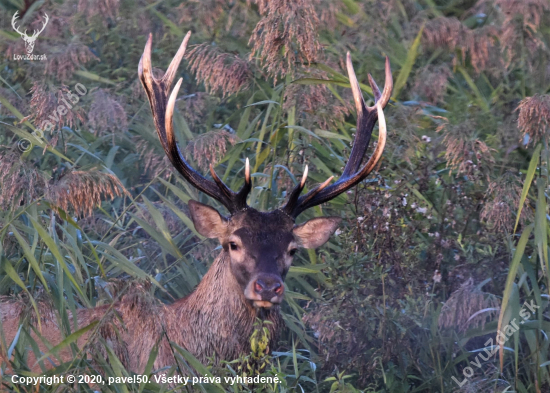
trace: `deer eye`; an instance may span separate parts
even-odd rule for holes
[[[230,247],[231,250],[236,251],[238,248],[237,244],[233,242],[231,242],[229,243]]]
[[[289,252],[290,256],[294,256],[297,251],[297,250],[295,247],[293,250],[292,248]]]

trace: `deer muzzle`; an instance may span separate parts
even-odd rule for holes
[[[276,304],[280,304],[283,299],[285,288],[282,280],[280,277],[273,274],[264,274],[258,276],[252,283],[252,291],[246,291],[250,293],[249,299],[253,300],[255,307],[260,307],[269,308]]]

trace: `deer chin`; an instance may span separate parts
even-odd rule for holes
[[[269,309],[276,305],[278,305],[278,303],[273,303],[269,301],[259,300],[253,300],[253,305],[257,308],[264,308]]]

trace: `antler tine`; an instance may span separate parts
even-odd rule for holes
[[[351,56],[350,52],[347,52],[346,61],[346,65],[350,82],[351,87],[355,103],[358,117],[363,113],[366,108],[365,102],[352,64]]]
[[[251,177],[250,170],[250,166],[248,157],[246,158],[245,167],[245,182],[247,183],[251,183]]]
[[[389,60],[386,56],[385,69],[386,79],[384,89],[381,93],[374,80],[369,73],[369,82],[373,90],[376,104],[372,107],[366,107],[360,86],[354,71],[349,51],[347,57],[347,69],[357,112],[357,122],[356,135],[350,157],[341,176],[336,183],[328,186],[330,179],[309,191],[306,195],[299,197],[295,195],[299,187],[295,188],[283,210],[288,214],[295,218],[302,212],[309,208],[330,200],[359,183],[370,174],[380,160],[386,143],[387,131],[383,109],[389,101],[393,87],[393,82]],[[379,136],[378,143],[372,155],[366,164],[361,169],[361,163],[369,144],[372,132],[377,120],[379,121]]]
[[[165,84],[167,91],[171,85],[175,77],[178,68],[185,53],[187,45],[191,35],[191,31],[189,31],[184,38],[176,54],[172,60],[165,74],[162,78],[162,80]]]
[[[307,203],[307,202],[321,191],[333,180],[334,176],[330,176],[326,181],[318,185],[310,191],[307,195],[307,200],[305,197],[302,203]]]
[[[138,67],[138,75],[147,94],[159,138],[166,153],[172,164],[191,185],[222,203],[232,214],[246,207],[246,198],[251,188],[250,176],[248,171],[248,179],[238,194],[231,191],[216,174],[211,165],[211,171],[214,182],[207,179],[193,169],[184,158],[175,137],[172,122],[176,99],[183,80],[181,77],[167,100],[167,96],[190,37],[190,31],[186,36],[163,78],[155,79],[152,73],[151,59],[152,37],[150,33]]]
[[[145,46],[144,51],[140,59],[138,66],[138,75],[145,88],[148,98],[153,88],[152,83],[155,79],[152,74],[151,58],[152,38],[152,33],[150,33]],[[152,104],[151,99],[149,99],[151,106]]]
[[[381,96],[381,93],[375,81],[370,73],[368,75],[369,85],[371,86],[375,100],[375,104],[376,103],[380,100]]]
[[[252,188],[252,183],[251,179],[249,159],[246,157],[245,166],[245,181],[241,189],[235,197],[235,204],[239,210],[244,209],[247,207],[246,199]]]
[[[218,187],[228,199],[231,199],[234,193],[227,186],[218,176],[214,169],[214,167],[211,163],[209,166],[211,175],[216,183]]]
[[[343,171],[342,177],[346,178],[359,170],[362,161],[370,142],[371,134],[378,117],[375,107],[366,107],[360,87],[353,66],[349,52],[348,52],[346,64],[351,85],[357,112],[357,120],[356,135],[349,159]],[[386,56],[385,68],[386,80],[383,94],[381,93],[373,78],[369,74],[369,82],[373,90],[376,102],[381,104],[383,109],[386,106],[390,98],[393,85],[389,60]]]
[[[282,210],[289,214],[294,210],[298,203],[300,195],[305,185],[308,173],[308,165],[305,165],[304,172],[300,181],[294,188],[291,193],[286,204]]]
[[[390,100],[393,89],[393,81],[391,69],[390,62],[389,58],[386,55],[385,64],[385,83],[383,93],[380,101],[382,108],[383,110],[387,104]]]

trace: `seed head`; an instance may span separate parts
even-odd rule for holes
[[[522,133],[523,137],[529,136],[529,142],[534,144],[543,139],[548,137],[549,124],[550,118],[550,95],[536,95],[534,96],[525,98],[521,101],[516,110],[519,111],[518,122],[518,127]]]
[[[247,61],[235,55],[227,53],[222,53],[218,48],[205,44],[201,44],[192,49],[186,56],[189,61],[191,70],[196,76],[197,81],[202,82],[210,93],[215,93],[218,89],[224,96],[234,94],[249,87],[252,76],[250,65]]]
[[[129,195],[125,188],[115,175],[108,173],[104,173],[97,170],[91,170],[89,171],[72,171],[46,187],[45,198],[52,203],[52,205],[65,211],[71,211],[80,216],[91,215],[95,207],[100,204],[103,199],[113,199],[124,194]]]
[[[454,328],[463,333],[467,328],[480,326],[482,330],[488,320],[498,315],[498,300],[492,295],[483,292],[474,285],[473,280],[470,278],[455,291],[451,295],[442,307],[439,319],[439,326],[443,328]],[[496,309],[486,312],[481,313],[471,318],[475,313],[489,308]]]
[[[292,76],[297,64],[309,64],[317,60],[321,50],[321,46],[317,37],[317,28],[319,21],[313,5],[313,0],[257,0],[260,14],[263,16],[252,33],[249,43],[253,45],[251,57],[257,56],[269,74],[276,78],[290,73]]]

